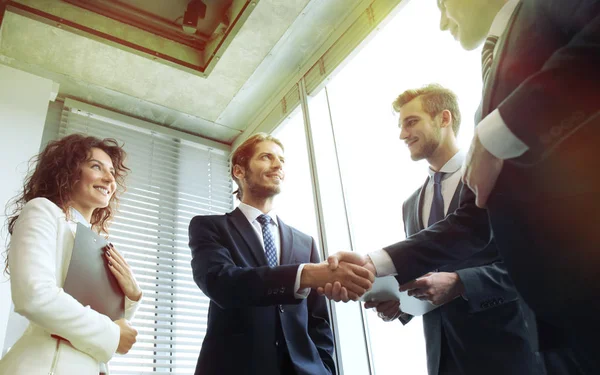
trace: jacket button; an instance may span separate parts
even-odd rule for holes
[[[559,126],[552,126],[550,130],[550,134],[552,137],[556,137],[560,136],[562,132],[562,128]]]
[[[278,305],[279,310],[282,314],[284,312],[284,308],[283,305]]]
[[[279,346],[279,342],[277,339],[274,344],[277,348]]]

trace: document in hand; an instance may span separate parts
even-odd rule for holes
[[[423,301],[408,295],[407,292],[399,292],[399,285],[395,277],[391,276],[384,276],[386,277],[376,278],[371,290],[362,296],[361,300],[366,302],[369,301],[381,302],[391,300],[400,300],[400,309],[404,312],[416,316],[422,315],[439,307],[427,301]]]
[[[102,237],[78,222],[71,259],[63,288],[65,292],[73,297],[85,306],[89,306],[94,310],[109,317],[113,321],[122,318],[124,314],[124,295],[116,279],[112,274],[105,258],[103,247],[107,245],[107,241]]]

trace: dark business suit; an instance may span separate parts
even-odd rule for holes
[[[465,295],[468,301],[460,297],[424,315],[423,322],[426,343],[428,371],[430,375],[446,374],[529,375],[538,374],[540,370],[534,354],[535,346],[535,335],[530,332],[526,318],[531,317],[527,310],[523,310],[519,297],[499,257],[495,247],[492,243],[487,249],[464,261],[440,268],[439,272],[457,272],[465,288]],[[428,180],[424,186],[416,191],[403,205],[403,218],[406,235],[410,236],[424,229],[422,217],[424,193]],[[448,213],[453,212],[457,207],[462,183],[459,183],[450,203]],[[405,324],[407,319],[400,319]]]
[[[196,369],[196,375],[260,374],[269,375],[286,375],[294,372],[300,375],[317,375],[334,374],[333,341],[325,298],[312,291],[306,300],[294,298],[294,285],[299,263],[319,262],[319,255],[313,239],[278,220],[281,242],[281,266],[269,268],[263,248],[257,235],[242,212],[237,209],[225,215],[193,217],[189,227],[189,243],[192,254],[191,264],[195,282],[211,300],[209,310],[207,330]]]
[[[387,248],[403,281],[408,281],[431,270],[467,257],[487,244],[492,234],[507,269],[519,292],[546,327],[559,329],[560,335],[540,335],[540,345],[562,345],[564,339],[573,350],[583,373],[596,374],[600,371],[600,352],[595,336],[600,329],[597,317],[600,312],[600,285],[596,276],[600,266],[600,232],[597,227],[600,222],[600,176],[597,165],[600,140],[600,2],[596,0],[524,0],[516,10],[501,41],[494,59],[490,78],[484,90],[481,109],[482,119],[497,108],[510,130],[530,148],[522,156],[506,160],[488,202],[488,211],[475,207],[473,193],[467,188],[462,189],[459,209],[445,220],[403,242]]]

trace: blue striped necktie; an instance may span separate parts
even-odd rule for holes
[[[441,186],[441,181],[445,173],[443,172],[435,172],[433,178],[434,183],[433,188],[433,196],[428,223],[428,227],[441,220],[445,218],[444,211],[444,200],[442,195]]]
[[[274,237],[269,226],[271,222],[271,217],[265,214],[261,214],[263,215],[258,216],[256,220],[260,223],[262,230],[263,240],[266,258],[270,267],[274,267],[277,266],[277,257]]]

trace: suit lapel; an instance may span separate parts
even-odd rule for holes
[[[278,217],[278,224],[281,243],[281,255],[280,264],[291,264],[292,257],[294,249],[293,242],[293,233],[290,227],[283,223]]]
[[[453,213],[457,209],[459,204],[460,194],[463,184],[462,182],[459,182],[449,206],[448,212],[447,214]]]
[[[490,74],[487,81],[487,85],[484,86],[481,110],[481,120],[491,112],[491,106],[494,90],[496,86],[496,76],[505,54],[505,46],[511,33],[514,24],[515,18],[521,7],[521,2],[518,3],[513,13],[506,29],[500,38],[497,50],[497,56],[493,59]]]
[[[268,265],[265,253],[259,239],[251,225],[244,214],[237,208],[232,212],[228,214],[228,215],[233,225],[244,240],[251,251],[250,251],[256,262],[259,266]]]
[[[77,237],[76,236],[77,227],[77,223],[73,221],[69,220],[68,219],[67,224],[70,230],[73,235],[73,238]]]
[[[417,201],[416,210],[416,216],[417,222],[416,229],[417,227],[419,232],[420,231],[424,229],[422,213],[425,190],[429,181],[429,177],[428,176],[425,182],[421,188]]]

